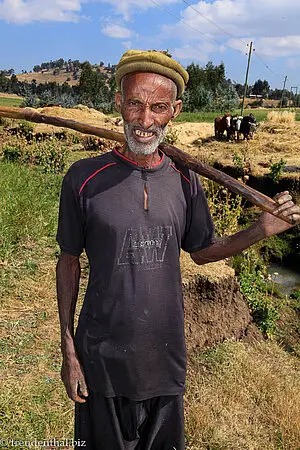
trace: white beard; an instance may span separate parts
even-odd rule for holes
[[[129,148],[133,153],[141,155],[149,155],[155,152],[155,151],[159,145],[163,140],[167,133],[168,125],[164,127],[156,127],[145,131],[154,131],[156,134],[156,139],[149,143],[140,143],[135,140],[133,134],[133,128],[136,126],[124,121],[124,131],[126,138],[127,144]]]

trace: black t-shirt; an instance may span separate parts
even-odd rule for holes
[[[184,313],[179,258],[181,248],[188,252],[194,252],[207,246],[212,242],[214,229],[204,193],[195,173],[179,169],[165,154],[156,168],[142,169],[115,150],[98,157],[77,161],[69,170],[64,179],[61,194],[57,239],[62,251],[77,256],[85,249],[90,263],[89,281],[75,336],[76,349],[83,366],[89,388],[106,396],[125,396],[134,400],[141,400],[162,395],[175,395],[184,391],[186,367],[184,328]],[[144,203],[144,188],[148,194],[148,209]]]

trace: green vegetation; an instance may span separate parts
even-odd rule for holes
[[[0,180],[0,233],[1,239],[0,256],[0,260],[8,261],[11,257],[19,255],[22,250],[26,250],[28,242],[34,247],[37,245],[45,245],[45,241],[53,246],[57,223],[57,210],[59,194],[61,182],[61,176],[50,174],[44,174],[39,170],[32,167],[28,167],[17,164],[0,162],[1,175]]]
[[[171,127],[169,127],[168,131],[164,139],[164,143],[171,145],[175,145],[178,139],[178,130],[174,129]]]
[[[71,439],[73,435],[73,405],[66,395],[60,379],[60,365],[61,361],[55,287],[55,267],[58,247],[55,241],[59,197],[62,175],[54,173],[45,173],[45,165],[33,166],[33,160],[20,165],[19,147],[12,145],[10,151],[4,148],[4,156],[16,162],[0,161],[0,295],[1,313],[0,346],[1,356],[0,367],[2,375],[0,382],[0,416],[1,438],[8,439],[13,436],[24,439]],[[299,363],[296,357],[286,352],[273,340],[254,344],[225,342],[211,349],[190,355],[186,400],[186,430],[187,450],[263,449],[274,450],[284,449],[299,450],[300,408]],[[265,263],[260,256],[261,248],[268,249],[269,255],[285,256],[289,249],[279,237],[275,237],[248,251],[234,260],[234,266],[239,273],[241,286],[259,326],[267,336],[273,335],[280,309],[281,299],[274,299],[275,285],[265,277]],[[206,191],[218,234],[231,234],[239,229],[242,217],[242,199],[210,181],[204,179],[203,184]],[[83,259],[83,277],[80,291],[79,308],[81,304],[87,278],[87,261]],[[51,153],[52,141],[45,141],[31,146]],[[293,308],[299,312],[299,292],[293,294]],[[72,153],[70,157],[73,161],[76,155]],[[290,232],[292,242],[296,237]],[[55,146],[63,144],[55,141]],[[244,166],[244,159],[239,163]]]
[[[215,117],[225,114],[217,110],[213,112],[187,112],[183,111],[175,120],[175,122],[214,122]],[[268,113],[272,111],[278,111],[278,109],[270,109],[267,108],[263,109],[254,109],[244,111],[244,115],[245,115],[251,112],[255,117],[258,122],[266,120]],[[295,111],[295,120],[300,122],[300,108],[296,109],[292,109],[292,111]],[[240,115],[240,109],[233,109],[232,114]],[[282,111],[291,111],[291,109],[282,109]]]
[[[23,99],[21,98],[1,97],[0,95],[0,106],[11,107],[20,107],[23,101]]]
[[[275,163],[274,164],[272,160],[270,160],[270,166],[268,176],[270,178],[275,182],[273,183],[278,183],[281,176],[283,172],[284,166],[286,165],[286,161],[281,158],[279,162]]]
[[[40,166],[45,173],[60,173],[65,169],[69,151],[68,146],[57,139],[53,138],[52,139],[39,142],[28,143],[26,139],[16,135],[3,145],[3,160],[25,164]]]

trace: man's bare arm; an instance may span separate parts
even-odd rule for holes
[[[231,236],[222,237],[217,239],[211,245],[200,251],[192,253],[191,257],[196,264],[200,265],[224,259],[238,254],[255,243],[263,239],[282,232],[292,227],[286,222],[268,213],[262,213],[254,224],[247,228]],[[274,213],[281,213],[289,217],[295,221],[295,223],[299,223],[300,219],[300,207],[294,204],[291,197],[287,191],[278,194],[273,198],[277,202],[277,206],[275,209]]]
[[[57,289],[58,306],[61,330],[61,349],[63,357],[61,376],[67,391],[68,396],[74,401],[82,403],[86,401],[81,396],[88,396],[87,388],[83,371],[77,356],[74,343],[74,317],[79,288],[80,270],[79,258],[62,252],[59,258],[56,271]]]

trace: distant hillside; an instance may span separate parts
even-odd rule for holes
[[[57,71],[56,69],[52,70],[45,70],[38,72],[31,72],[20,74],[16,74],[19,81],[31,83],[34,79],[39,84],[51,82],[55,82],[59,84],[62,84],[66,82],[71,86],[77,85],[79,81],[80,75],[80,70],[78,76],[74,77],[71,73],[66,72],[66,70],[61,70]]]
[[[56,67],[42,68],[39,70],[36,68],[41,66],[35,66],[34,71],[17,74],[16,75],[19,81],[31,83],[35,79],[37,84],[41,84],[51,82],[55,82],[58,84],[68,83],[71,86],[78,85],[81,73],[81,68],[76,68],[76,70],[70,70],[69,66],[60,67],[58,66]],[[92,67],[101,73],[105,74],[109,79],[115,72],[115,65],[111,65],[105,66],[102,62],[101,65],[92,65]]]

